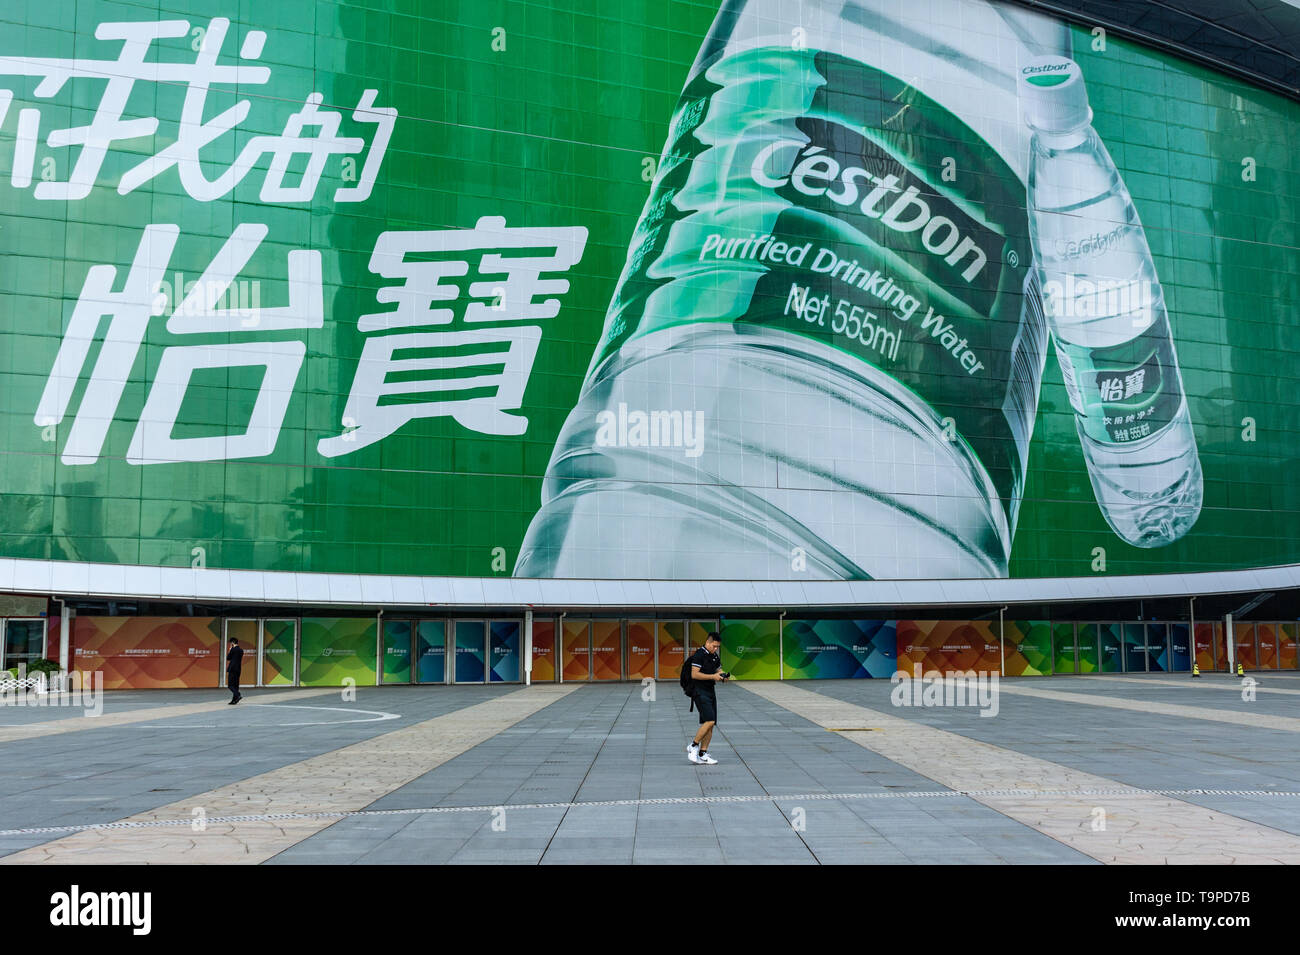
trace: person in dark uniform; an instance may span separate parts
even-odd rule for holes
[[[703,647],[697,650],[690,660],[694,691],[693,699],[699,712],[700,726],[695,738],[687,748],[688,759],[693,763],[716,764],[717,760],[707,752],[717,717],[717,706],[715,688],[717,683],[726,681],[730,675],[720,671],[720,638],[718,632],[709,632]]]
[[[232,637],[229,641],[230,645],[227,655],[227,684],[232,693],[232,698],[229,702],[229,705],[237,704],[242,697],[240,689],[243,649],[239,646],[237,638]]]

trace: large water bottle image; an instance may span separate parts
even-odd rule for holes
[[[1011,5],[965,0],[908,4],[885,0],[731,0],[723,5],[688,77],[580,395],[560,432],[514,574],[527,577],[738,579],[972,578],[1006,576],[1048,340],[1034,275],[1025,197],[1030,132],[1020,118],[1017,71],[1037,56],[1069,53],[1065,26]]]
[[[1202,472],[1161,286],[1135,205],[1111,158],[1094,129],[1085,83],[1079,65],[1067,58],[1046,56],[1023,66],[1021,76],[1025,118],[1033,132],[1029,171],[1030,232],[1044,304],[1097,502],[1113,531],[1126,541],[1140,547],[1163,546],[1183,536],[1197,520],[1202,504]]]

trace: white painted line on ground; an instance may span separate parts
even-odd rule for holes
[[[208,817],[205,824],[230,824],[293,820],[345,819],[351,817],[488,813],[503,808],[508,811],[541,810],[566,810],[609,807],[634,807],[659,805],[761,803],[787,804],[795,802],[899,799],[982,798],[996,797],[1045,798],[1146,795],[1184,797],[1188,796],[1271,797],[1300,799],[1300,791],[1189,789],[1144,789],[1120,787],[1110,788],[1062,790],[1003,789],[995,790],[926,790],[865,793],[811,793],[788,795],[695,796],[521,804],[506,804],[302,813],[289,812]],[[193,826],[193,816],[184,818],[0,830],[0,837],[39,834],[184,826]]]
[[[273,708],[293,708],[369,714],[369,718],[361,719],[309,721],[282,723],[207,724],[153,725],[143,725],[137,728],[145,730],[164,729],[168,730],[207,729],[221,727],[258,729],[276,727],[320,726],[359,723],[377,722],[400,718],[400,714],[344,707],[336,707],[278,704],[250,704],[250,706],[263,706]]]

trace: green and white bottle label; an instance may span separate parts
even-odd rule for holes
[[[1114,444],[1127,444],[1146,438],[1166,427],[1178,411],[1183,393],[1178,381],[1173,347],[1167,335],[1141,336],[1130,342],[1104,349],[1091,349],[1072,346],[1058,341],[1057,352],[1069,398],[1085,432],[1096,441]]]
[[[921,398],[982,463],[1012,515],[1021,493],[1027,447],[1035,416],[1046,334],[1036,292],[1026,290],[1030,253],[1023,184],[995,151],[955,116],[907,84],[868,65],[825,52],[759,48],[718,59],[690,80],[680,100],[651,195],[644,211],[588,377],[628,339],[675,325],[710,321],[770,326],[824,341],[853,359],[869,363]]]

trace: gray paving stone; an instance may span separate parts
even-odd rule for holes
[[[640,700],[640,685],[610,684],[586,686],[376,801],[370,810],[485,807],[470,813],[349,816],[273,857],[269,863],[350,864],[421,863],[481,864],[682,863],[684,850],[700,864],[908,864],[1093,863],[1091,858],[968,798],[910,799],[907,792],[942,789],[935,782],[752,694],[737,690],[721,697],[722,716],[711,747],[718,766],[692,766],[683,752],[697,725],[679,695],[663,692],[653,704]],[[214,690],[110,695],[105,708],[117,712],[149,707],[156,720],[0,743],[0,829],[103,823],[178,801],[506,693],[500,686],[363,689],[356,706],[399,714],[385,722],[268,729],[272,707],[170,718],[168,708],[223,696]],[[1163,789],[1300,789],[1296,733],[1003,693],[997,719],[979,718],[977,710],[892,707],[886,681],[805,681],[801,688],[1136,786]],[[1300,713],[1300,696],[1259,694],[1254,705],[1221,688],[1107,682],[1080,677],[1025,683],[1070,692],[1291,717]],[[1206,794],[1184,800],[1290,833],[1300,833],[1300,799]],[[38,845],[59,834],[0,834],[0,856]],[[57,710],[13,708],[0,714],[0,725],[53,719]],[[865,793],[885,797],[842,801],[797,798],[826,793]],[[1295,675],[1268,674],[1265,685],[1300,688]],[[506,831],[493,831],[490,808],[506,806]],[[690,802],[706,796],[754,798],[749,802]],[[803,832],[790,825],[796,806],[805,812]],[[582,805],[613,800],[637,800],[636,806]],[[210,729],[188,728],[200,721],[220,724]],[[332,705],[333,697],[315,697],[311,704]],[[537,803],[563,804],[545,809],[524,808]]]

